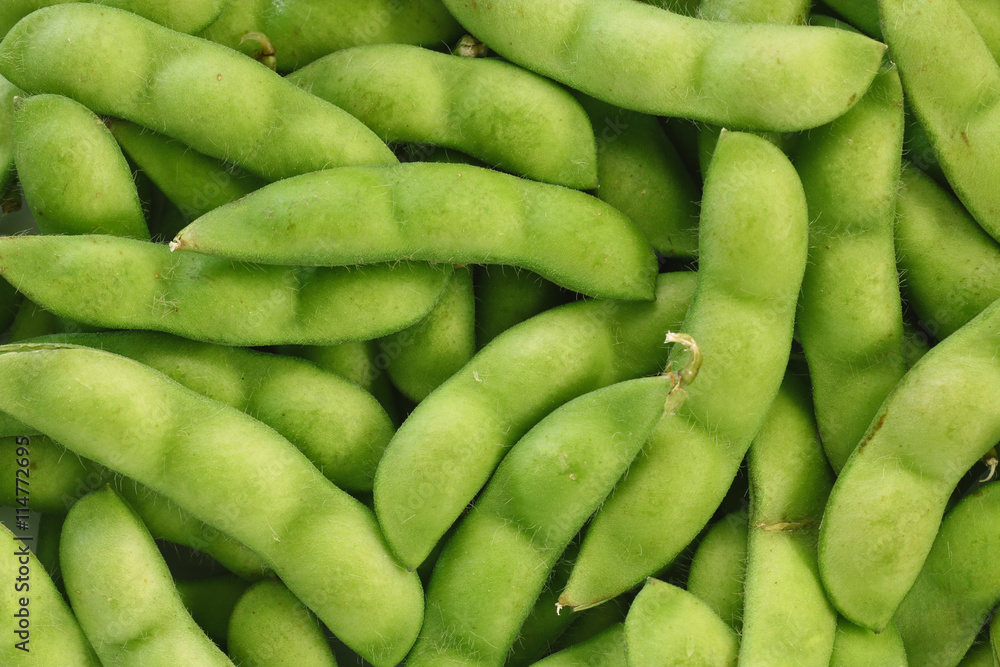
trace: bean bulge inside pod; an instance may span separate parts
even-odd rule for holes
[[[178,234],[170,248],[270,264],[335,266],[411,259],[447,263],[509,264],[527,268],[560,285],[593,297],[638,300],[652,300],[658,264],[648,240],[626,216],[594,197],[567,188],[530,181],[482,168],[455,164],[411,163],[397,166],[342,168],[316,172],[280,181],[202,216]]]

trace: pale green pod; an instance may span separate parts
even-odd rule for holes
[[[824,514],[819,543],[820,572],[829,597],[840,613],[851,621],[877,631],[883,629],[918,576],[936,536],[950,495],[964,474],[1000,440],[1000,406],[994,398],[1000,390],[1000,360],[996,354],[1000,339],[1000,300],[955,333],[939,343],[908,372],[879,409],[867,433],[837,478]]]
[[[589,118],[571,94],[557,84],[513,64],[493,59],[460,57],[400,43],[357,47],[334,53],[288,75],[287,80],[353,114],[387,143],[410,142],[459,150],[493,167],[531,179],[584,190],[598,187],[598,169],[594,137]]]
[[[684,665],[692,667],[736,667],[739,643],[736,633],[703,602],[684,590],[650,577],[632,604],[625,622],[625,635],[626,653],[629,667],[667,667],[673,665]]]
[[[196,579],[175,579],[175,585],[184,605],[194,620],[210,638],[225,651],[229,619],[236,604],[250,584],[246,581],[232,574],[224,574],[211,577]]]
[[[582,94],[577,94],[577,98],[590,116],[597,142],[598,197],[623,213],[639,227],[659,254],[674,257],[693,257],[697,251],[698,187],[685,169],[677,152],[656,117],[619,108]]]
[[[746,512],[734,512],[725,516],[710,527],[695,551],[690,566],[686,589],[705,603],[728,625],[738,632],[743,623],[744,585],[746,570],[748,519]]]
[[[1000,239],[1000,189],[996,188],[994,166],[1000,158],[1000,107],[995,103],[1000,87],[1000,66],[990,53],[971,20],[957,0],[925,0],[917,4],[900,0],[880,0],[879,4],[885,36],[899,69],[907,99],[930,140],[942,169],[959,198],[984,229],[995,238]]]
[[[0,237],[0,272],[31,300],[55,314],[95,326],[162,331],[197,340],[240,346],[283,344],[325,344],[368,339],[398,331],[422,319],[437,302],[452,269],[416,263],[350,268],[255,266],[194,253],[172,253],[166,246],[124,238],[79,235]]]
[[[506,330],[542,312],[565,302],[567,295],[555,284],[530,271],[500,265],[496,266],[476,266],[474,273],[476,336],[477,349],[481,349]]]
[[[14,152],[16,169],[35,222],[44,234],[107,234],[149,240],[149,234],[131,170],[113,137],[101,119],[81,104],[60,95],[39,95],[14,101]]]
[[[908,303],[926,328],[941,340],[951,335],[1000,297],[1000,245],[982,229],[955,198],[926,175],[911,165],[904,165],[896,207],[895,242],[902,291]]]
[[[739,664],[746,667],[793,664],[804,666],[826,667],[829,663],[836,632],[837,614],[826,598],[818,572],[816,542],[821,517],[834,477],[821,446],[813,414],[808,383],[792,374],[791,369],[748,453],[750,488],[750,510],[744,602]]]
[[[811,0],[702,0],[698,9],[698,17],[707,20],[740,23],[769,23],[787,25],[803,25],[808,22]]]
[[[161,372],[194,391],[243,411],[276,430],[296,446],[335,485],[350,492],[371,491],[376,466],[395,429],[374,397],[352,383],[303,361],[282,356],[188,340],[167,334],[148,332],[115,332],[100,334],[59,334],[31,341],[87,346],[134,359]]]
[[[12,667],[50,667],[57,665],[68,667],[99,667],[101,663],[69,607],[42,565],[29,548],[30,540],[20,541],[4,526],[0,526],[0,568],[7,582],[0,594],[0,610],[7,625],[6,637],[0,645],[0,661]]]
[[[241,667],[336,667],[337,663],[317,619],[281,582],[271,580],[256,583],[242,595],[233,609],[228,628],[228,653]]]
[[[515,0],[443,0],[464,27],[498,53],[512,61],[604,101],[648,114],[684,117],[730,127],[760,130],[795,131],[826,124],[843,113],[862,96],[876,74],[885,46],[863,36],[826,28],[764,24],[735,24],[689,18],[630,0],[569,0],[557,4]]]
[[[85,3],[59,5],[34,12],[9,32],[0,45],[0,74],[29,93],[59,93],[78,100],[96,113],[124,118],[172,137],[212,157],[232,162],[263,178],[276,179],[334,166],[395,163],[393,153],[364,125],[340,109],[301,90],[268,69],[223,46],[169,30],[125,11]]]
[[[178,141],[124,120],[113,119],[107,122],[111,132],[126,153],[180,211],[186,224],[213,209],[236,200],[265,185],[265,181],[239,168],[198,152]]]
[[[568,647],[535,663],[533,667],[627,667],[624,623],[619,623],[612,626],[603,632],[581,643]]]
[[[102,664],[126,667],[156,664],[223,665],[232,667],[232,663],[198,626],[187,612],[175,587],[170,573],[151,536],[134,511],[111,488],[107,487],[90,494],[76,503],[66,518],[60,541],[60,561],[68,598],[81,627],[100,658]]]
[[[179,233],[170,248],[260,263],[308,266],[336,266],[407,260],[447,263],[507,264],[527,268],[566,288],[600,298],[651,299],[658,269],[656,258],[646,237],[626,216],[593,196],[563,187],[531,181],[491,170],[462,164],[408,163],[394,166],[344,168],[320,171],[273,183],[240,200],[207,213]]]
[[[830,667],[909,667],[902,639],[895,625],[891,623],[880,634],[858,626],[839,616],[830,664]]]
[[[793,166],[781,152],[765,140],[750,134],[726,132],[719,141],[705,185],[702,207],[698,288],[681,329],[700,345],[705,360],[698,378],[677,414],[660,421],[643,452],[590,525],[561,603],[574,608],[588,608],[618,595],[669,564],[702,530],[726,495],[780,385],[789,359],[796,303],[806,262],[808,227],[805,195]],[[752,377],[754,390],[747,391],[745,382]]]
[[[439,557],[428,586],[425,617],[420,636],[408,658],[407,665],[433,667],[446,664],[501,667],[521,627],[562,552],[628,467],[658,420],[668,411],[667,396],[683,391],[672,373],[659,376],[617,383],[576,398],[546,416],[510,449],[473,507],[458,526]]]
[[[657,300],[650,302],[583,301],[551,309],[513,327],[480,351],[469,363],[419,404],[395,434],[376,472],[374,499],[379,522],[393,551],[408,568],[417,567],[482,488],[507,449],[544,416],[571,399],[604,386],[662,370],[667,357],[663,334],[678,327],[694,290],[696,277],[690,273],[661,274],[657,282]]]
[[[421,321],[409,328],[383,339],[381,343],[388,354],[395,355],[386,370],[392,383],[409,399],[419,402],[466,364],[476,352],[475,329],[475,299],[473,291],[471,267],[460,267],[455,270],[433,310]]]
[[[253,56],[257,44],[246,39],[247,33],[263,33],[273,45],[276,53],[276,67],[279,72],[291,72],[331,53],[352,47],[371,44],[409,44],[431,46],[452,42],[462,36],[462,29],[439,0],[351,0],[332,3],[325,0],[229,0],[227,7],[217,21],[208,27],[200,36]]]
[[[1000,61],[1000,5],[990,0],[958,0],[959,4],[976,27],[978,32],[995,60]]]
[[[4,437],[0,440],[0,479],[10,481],[0,486],[0,504],[12,507],[23,506],[39,512],[51,514],[65,514],[79,498],[104,485],[112,474],[101,466],[89,460],[75,455],[43,435]],[[29,476],[15,483],[16,478],[21,477],[18,462],[22,457],[16,456],[14,452],[28,450],[24,459],[30,461]]]
[[[398,664],[415,640],[422,616],[423,596],[417,574],[405,570],[393,559],[371,511],[324,478],[293,445],[271,429],[235,409],[199,395],[138,362],[89,348],[38,345],[10,345],[0,356],[0,409],[40,428],[68,448],[147,485],[205,523],[228,534],[257,553],[307,606],[341,639],[377,667]]]
[[[831,124],[810,132],[801,140],[794,160],[809,204],[810,250],[799,303],[797,330],[808,363],[817,420],[822,444],[835,471],[839,471],[863,436],[874,414],[907,369],[902,355],[903,335],[902,307],[893,240],[903,132],[903,95],[896,68],[889,67],[880,72],[866,95],[851,110]]]
[[[90,1],[96,4],[123,9],[175,31],[191,34],[201,31],[218,18],[229,0],[6,0],[0,11],[0,39],[22,18],[41,8],[59,4]]]
[[[1000,579],[991,567],[985,567],[1000,551],[1000,532],[996,528],[996,518],[1000,510],[1000,484],[993,483],[978,489],[963,499],[945,516],[930,552],[916,580],[897,609],[893,619],[902,637],[911,667],[935,667],[957,664],[970,648],[990,613],[1000,602]]]

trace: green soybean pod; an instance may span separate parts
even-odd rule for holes
[[[1000,439],[1000,408],[994,398],[1000,387],[1000,361],[995,353],[1000,342],[1000,300],[955,333],[939,343],[908,372],[879,409],[867,433],[836,480],[825,511],[819,539],[820,570],[829,598],[843,616],[859,625],[877,631],[883,629],[918,576],[936,535],[950,495],[967,470]]]
[[[68,667],[97,667],[101,664],[69,607],[50,577],[25,542],[14,536],[5,526],[0,526],[0,569],[7,580],[0,597],[0,611],[8,625],[8,635],[0,645],[0,659],[4,664],[19,667],[49,667],[53,665],[64,665]]]
[[[181,664],[214,665],[232,665],[225,655],[202,631],[187,612],[174,585],[168,568],[149,533],[133,510],[109,486],[88,495],[76,503],[67,516],[60,539],[60,560],[68,598],[81,627],[103,663],[111,665]]]
[[[610,384],[662,370],[666,360],[663,333],[678,326],[694,289],[695,275],[687,272],[659,275],[655,302],[582,301],[545,311],[500,335],[416,407],[391,440],[375,474],[374,499],[379,522],[395,554],[409,569],[417,567],[485,484],[507,448],[512,445],[546,414],[577,396]]]
[[[746,512],[738,511],[729,514],[713,524],[708,530],[695,551],[690,566],[686,589],[705,603],[728,625],[738,632],[743,623],[744,585],[746,570],[748,519]]]
[[[322,369],[337,374],[358,385],[377,399],[395,426],[400,421],[396,403],[396,393],[384,371],[391,362],[393,349],[388,348],[383,341],[368,340],[347,342],[329,346],[278,346],[279,353],[306,359]]]
[[[0,505],[12,507],[25,507],[48,514],[65,514],[79,498],[104,484],[111,475],[103,467],[89,460],[70,453],[45,435],[19,436],[0,438],[0,479],[10,481],[0,486]],[[19,451],[28,451],[27,458],[30,462],[26,478],[19,461],[23,459],[15,454]]]
[[[990,567],[984,567],[1000,550],[1000,532],[996,528],[996,517],[1000,509],[1000,484],[994,483],[982,487],[960,501],[945,517],[919,575],[896,611],[893,619],[902,636],[911,667],[925,667],[957,664],[969,649],[993,609],[1000,601],[1000,579]]]
[[[391,381],[408,399],[419,402],[466,364],[475,353],[475,302],[471,267],[456,267],[439,300],[432,311],[421,321],[409,328],[383,339],[386,349],[396,353],[386,370]],[[385,447],[378,449],[379,458]]]
[[[902,170],[899,195],[896,203],[895,240],[902,290],[909,305],[933,334],[942,339],[954,333],[1000,297],[1000,245],[982,229],[955,198],[926,175],[907,163]]]
[[[296,448],[273,430],[236,409],[201,396],[138,362],[89,348],[21,344],[4,348],[0,356],[0,409],[39,428],[72,451],[101,463],[165,496],[194,517],[226,533],[255,552],[336,635],[377,667],[398,664],[414,641],[421,623],[423,595],[417,575],[404,569],[392,557],[371,511],[323,477]]]
[[[825,4],[842,16],[854,27],[862,31],[866,34],[876,39],[883,40],[879,13],[878,0],[825,0]]]
[[[180,579],[175,577],[175,585],[183,603],[195,622],[199,625],[208,637],[225,651],[229,619],[237,602],[249,586],[248,582],[232,574],[223,574],[210,577],[195,579]]]
[[[30,299],[53,313],[95,326],[162,331],[189,338],[228,345],[247,346],[282,344],[332,344],[349,340],[364,340],[398,331],[422,319],[436,302],[452,269],[415,263],[348,268],[253,266],[193,253],[173,253],[163,245],[116,237],[80,235],[0,237],[0,272]]]
[[[241,667],[300,667],[304,665],[319,667],[336,667],[337,662],[315,616],[279,581],[270,580],[255,583],[237,601],[230,617],[227,636],[229,654]]]
[[[883,29],[901,76],[905,92],[914,112],[930,139],[942,169],[959,198],[970,212],[991,236],[1000,240],[1000,191],[995,186],[993,168],[1000,156],[1000,108],[991,102],[1000,86],[1000,66],[990,53],[971,20],[956,0],[927,0],[916,6],[902,0],[879,0]]]
[[[334,53],[288,75],[287,80],[353,114],[387,143],[412,142],[459,150],[489,165],[531,179],[579,189],[595,189],[599,180],[594,137],[589,118],[571,94],[556,83],[512,64],[494,59],[461,57],[403,44],[383,44],[357,47]]]
[[[265,181],[235,166],[197,152],[180,142],[124,120],[112,119],[108,122],[111,132],[124,151],[142,170],[180,211],[187,223],[213,209],[236,200],[265,185]]]
[[[764,423],[749,450],[750,510],[743,620],[739,663],[746,666],[795,664],[826,667],[829,663],[836,632],[837,614],[826,598],[818,572],[816,543],[821,515],[834,478],[821,446],[811,404],[809,386],[790,369]]]
[[[207,213],[179,233],[170,246],[172,250],[185,250],[260,263],[311,266],[334,266],[393,261],[404,259],[446,263],[508,264],[527,268],[566,288],[600,298],[651,299],[658,266],[648,241],[630,219],[595,197],[563,187],[531,181],[487,169],[461,164],[408,163],[394,166],[342,168],[315,172],[268,185],[240,200]]]
[[[170,136],[212,157],[232,162],[265,179],[277,179],[334,166],[395,163],[393,153],[359,121],[330,104],[304,92],[267,69],[225,47],[166,29],[128,12],[84,3],[59,5],[34,12],[12,29],[0,44],[0,74],[30,93],[59,93],[79,101],[97,113],[123,118]]]
[[[247,43],[246,36],[252,32],[263,33],[273,44],[276,55],[276,69],[280,72],[291,72],[333,52],[368,44],[407,44],[431,46],[452,42],[462,36],[462,29],[439,0],[352,0],[348,2],[329,3],[324,0],[230,0],[218,20],[201,33],[203,37],[253,56],[254,44]]]
[[[578,541],[574,540],[560,556],[545,582],[541,591],[523,622],[504,662],[504,667],[520,667],[533,664],[552,650],[554,643],[562,637],[569,626],[576,620],[572,614],[563,615],[557,606],[558,596],[567,579],[578,548]]]
[[[739,645],[736,633],[699,599],[684,590],[650,577],[633,602],[625,622],[625,634],[626,654],[629,666],[660,667],[683,664],[693,667],[736,667]]]
[[[74,2],[93,2],[97,4],[122,9],[176,31],[192,34],[199,32],[218,19],[228,0],[189,0],[180,2],[168,0],[6,0],[0,11],[0,39],[4,36],[16,23],[29,14],[43,7]]]
[[[978,32],[995,60],[1000,61],[1000,7],[995,3],[988,0],[958,0],[962,8],[976,27]]]
[[[821,441],[834,470],[839,472],[883,401],[904,374],[902,306],[893,239],[903,134],[902,89],[894,67],[882,69],[865,96],[847,113],[829,125],[813,130],[800,142],[795,162],[809,206],[810,250],[798,310],[798,332],[808,365]]]
[[[858,626],[839,616],[830,664],[830,667],[909,667],[902,639],[894,623],[890,623],[880,634]]]
[[[707,20],[740,23],[769,23],[787,25],[805,25],[808,21],[811,2],[802,0],[771,0],[754,2],[750,0],[702,0],[698,10],[698,17]]]
[[[14,174],[14,148],[13,131],[14,117],[13,102],[15,98],[25,93],[8,81],[0,75],[0,193],[5,191]]]
[[[80,103],[59,95],[37,95],[14,100],[14,156],[17,173],[36,224],[44,234],[107,234],[142,239],[150,238],[132,173],[120,149],[101,119]]]
[[[566,302],[565,293],[556,285],[533,272],[503,265],[493,266],[479,265],[474,270],[475,313],[477,349],[481,349],[506,330],[542,312]]]
[[[630,0],[568,0],[557,5],[519,0],[496,0],[486,4],[473,0],[444,0],[445,4],[465,27],[497,52],[512,61],[604,101],[648,114],[684,117],[720,125],[759,130],[795,131],[823,125],[842,114],[863,94],[876,74],[885,46],[860,35],[819,27],[724,23],[690,18]]]
[[[96,348],[134,359],[161,372],[194,391],[243,411],[276,430],[296,446],[335,485],[350,492],[370,492],[376,466],[394,431],[388,416],[372,396],[352,383],[301,360],[249,350],[193,341],[162,333],[146,332],[115,332],[98,334],[59,334],[38,339],[32,342],[61,343]]]
[[[566,648],[535,663],[533,667],[627,667],[624,623],[617,623],[606,630],[585,641]]]
[[[689,398],[676,415],[660,421],[643,452],[591,523],[561,603],[576,609],[586,609],[622,593],[667,565],[701,532],[725,497],[781,383],[789,357],[796,303],[806,262],[808,229],[806,202],[798,176],[788,159],[768,141],[750,134],[726,132],[720,137],[706,181],[702,205],[698,288],[681,328],[697,340],[706,358],[698,382],[692,385]],[[746,392],[743,382],[752,375],[755,390]]]
[[[577,94],[577,98],[589,115],[597,141],[598,197],[623,213],[641,229],[657,252],[669,257],[693,257],[697,251],[697,203],[700,198],[698,187],[686,170],[677,152],[656,117],[619,108],[582,94]]]
[[[695,349],[691,370],[617,383],[577,397],[546,416],[510,449],[474,506],[459,525],[439,557],[428,586],[424,625],[406,664],[413,666],[451,664],[502,665],[523,623],[562,552],[626,470],[657,421],[684,397],[684,385],[692,379],[700,362]]]

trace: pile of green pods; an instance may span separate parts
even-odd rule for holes
[[[0,666],[475,667],[1000,667],[1000,89],[1000,1],[980,0],[2,0],[0,33]]]

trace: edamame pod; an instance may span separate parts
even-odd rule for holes
[[[847,619],[876,631],[883,629],[916,579],[938,531],[949,496],[965,472],[1000,439],[1000,407],[995,398],[1000,389],[1000,301],[996,302],[972,321],[934,347],[903,378],[880,408],[863,440],[854,451],[834,485],[824,516],[819,539],[820,572],[830,600]]]
[[[670,563],[702,530],[726,495],[780,385],[789,359],[795,309],[806,261],[808,229],[807,205],[799,179],[789,160],[769,142],[752,134],[724,132],[719,140],[706,181],[702,206],[698,289],[682,326],[701,346],[705,360],[698,382],[691,386],[690,397],[675,415],[660,421],[641,455],[591,522],[561,604],[578,609],[594,606],[632,587]],[[753,378],[753,391],[746,390],[747,378]]]
[[[15,98],[14,105],[15,166],[28,203],[39,229],[45,234],[106,234],[149,240],[149,233],[131,170],[110,132],[101,120],[83,105],[61,95],[37,95],[26,98]]]
[[[55,664],[70,667],[98,667],[100,663],[72,612],[46,571],[24,541],[20,541],[4,526],[0,525],[0,568],[8,582],[0,594],[0,610],[8,624],[8,635],[0,645],[0,660],[6,665],[16,665],[20,667],[50,667]]]
[[[842,31],[816,27],[723,23],[690,18],[630,0],[567,0],[557,3],[539,3],[528,0],[443,0],[461,24],[498,53],[512,61],[604,101],[648,114],[690,118],[725,126],[759,130],[794,131],[816,127],[837,118],[862,96],[876,74],[885,46],[863,36]]]
[[[1000,484],[992,483],[968,495],[946,515],[919,575],[896,611],[893,619],[902,636],[910,667],[933,667],[957,664],[970,648],[993,608],[1000,602],[1000,579],[993,568],[987,566],[1000,552],[1000,532],[995,524],[1000,508]]]
[[[321,57],[339,50],[366,44],[399,43],[431,46],[452,42],[461,36],[462,29],[439,0],[353,0],[331,3],[324,0],[229,0],[227,7],[217,21],[208,27],[201,36],[252,56],[255,47],[244,38],[250,32],[264,33],[275,47],[277,72],[285,72],[296,70]]]
[[[854,624],[839,616],[830,667],[909,667],[902,639],[894,623],[890,623],[882,633],[876,633]]]
[[[809,259],[802,285],[797,324],[800,340],[807,360],[821,442],[834,471],[839,471],[862,436],[881,403],[907,370],[902,353],[903,337],[902,307],[893,240],[903,134],[903,94],[895,67],[882,70],[860,102],[835,122],[810,132],[800,142],[795,162],[809,206],[810,232]]]
[[[702,0],[698,10],[698,17],[706,20],[739,23],[769,23],[787,25],[805,25],[808,21],[811,2],[807,0]]]
[[[475,301],[470,267],[457,267],[434,308],[423,320],[409,328],[385,338],[382,342],[387,350],[396,353],[386,370],[393,384],[407,397],[418,403],[466,364],[475,353]],[[370,472],[374,473],[374,466],[384,450],[384,446],[379,448]]]
[[[744,600],[744,612],[738,664],[745,667],[794,664],[804,666],[828,667],[836,633],[837,614],[826,598],[819,576],[816,552],[816,540],[823,509],[834,478],[820,443],[813,415],[809,386],[790,369],[748,454],[750,485],[750,516]]]
[[[232,667],[232,663],[198,626],[187,612],[174,585],[170,573],[151,536],[133,510],[109,486],[90,494],[76,503],[67,516],[60,539],[60,561],[68,598],[81,627],[103,664],[129,666],[156,664],[220,665]]]
[[[558,286],[530,271],[500,265],[496,266],[477,266],[475,270],[476,330],[477,349],[481,349],[506,330],[550,308],[560,305],[566,301],[566,295]]]
[[[1000,61],[1000,6],[989,0],[958,0],[962,8],[972,21],[994,59]]]
[[[245,592],[233,609],[228,628],[228,652],[241,667],[336,667],[337,662],[315,616],[280,582],[271,580],[257,583]]]
[[[995,103],[1000,84],[1000,67],[990,53],[971,20],[956,0],[925,0],[917,5],[903,0],[879,0],[883,31],[899,70],[907,97],[916,116],[927,133],[942,169],[959,198],[984,229],[995,239],[1000,239],[1000,190],[996,186],[994,168],[1000,157],[1000,107]]]
[[[313,268],[246,265],[194,253],[172,253],[163,245],[122,238],[80,235],[0,237],[0,272],[29,298],[53,313],[96,326],[162,331],[197,340],[240,346],[283,344],[332,344],[349,340],[364,340],[398,331],[422,319],[437,302],[452,269],[413,263],[352,268]]]
[[[73,455],[47,437],[32,435],[28,436],[3,437],[0,441],[0,479],[10,481],[0,486],[0,505],[11,507],[23,506],[39,512],[51,514],[65,514],[79,498],[104,484],[111,475],[106,469],[87,459]],[[19,457],[14,454],[21,449],[31,453],[25,457],[30,461],[29,478],[18,472]]]
[[[224,531],[256,552],[302,602],[312,609],[333,633],[377,667],[398,664],[414,641],[421,622],[423,595],[417,574],[405,571],[392,557],[371,511],[329,482],[284,437],[240,411],[197,394],[138,362],[89,348],[21,344],[3,348],[0,358],[0,408],[48,433],[66,447],[144,484],[211,526]]]
[[[583,642],[566,648],[535,663],[534,667],[578,667],[582,665],[593,667],[627,667],[624,627],[624,623],[617,623],[601,633]]]
[[[371,491],[376,466],[394,431],[388,416],[373,397],[352,383],[303,361],[282,356],[188,340],[167,334],[147,332],[115,332],[100,334],[59,334],[38,339],[32,342],[72,344],[95,348],[134,359],[161,372],[194,391],[243,411],[273,428],[296,446],[335,485],[350,492]]]
[[[903,167],[896,209],[895,242],[902,288],[908,303],[931,333],[942,339],[955,332],[1000,297],[1000,245],[983,230],[952,195],[915,167],[907,164]]]
[[[684,590],[663,582],[650,578],[633,602],[625,622],[625,641],[628,664],[648,666],[689,665],[693,667],[736,667],[739,647],[736,633],[699,599]]]
[[[569,304],[542,313],[501,334],[458,372],[418,405],[394,436],[377,470],[374,491],[376,514],[394,552],[408,568],[416,568],[484,485],[507,449],[548,413],[577,396],[611,384],[657,371],[666,361],[663,333],[678,326],[694,289],[695,275],[688,272],[659,275],[656,301],[647,303],[596,300]]]
[[[193,150],[180,142],[124,120],[113,119],[107,122],[110,130],[124,151],[142,170],[180,211],[187,223],[213,209],[236,200],[265,185],[264,181],[233,165],[225,163]]]
[[[502,665],[517,634],[562,552],[613,487],[642,446],[657,421],[683,400],[685,384],[693,379],[700,361],[695,347],[691,370],[623,382],[577,397],[546,416],[510,449],[473,507],[459,525],[439,557],[428,586],[424,626],[406,664],[416,667],[446,664]]]
[[[656,117],[618,108],[582,94],[577,94],[577,98],[590,117],[597,140],[598,197],[623,213],[641,229],[657,252],[667,256],[692,257],[697,253],[697,203],[700,198],[698,188],[684,167],[678,154]]]
[[[220,45],[172,31],[118,9],[84,3],[59,5],[34,12],[15,26],[0,43],[0,74],[30,93],[59,93],[77,100],[95,112],[124,118],[172,137],[209,156],[235,163],[265,179],[278,179],[334,166],[395,163],[393,153],[363,124],[336,107],[301,90],[260,65]]]
[[[578,550],[578,542],[574,540],[562,553],[544,584],[542,589],[524,620],[505,660],[504,667],[523,667],[533,664],[552,651],[553,644],[562,637],[569,626],[577,620],[571,613],[563,615],[557,606],[558,596],[570,573],[572,562]]]
[[[825,0],[826,4],[844,18],[854,27],[861,30],[866,34],[876,39],[882,39],[878,4],[878,0]]]
[[[361,46],[334,53],[288,75],[287,80],[347,111],[370,127],[383,141],[420,143],[459,150],[497,168],[535,180],[586,190],[597,187],[598,177],[595,143],[590,121],[573,96],[556,83],[509,63],[493,59],[460,57],[402,44]]]
[[[170,248],[257,262],[309,266],[337,266],[409,259],[448,263],[510,264],[527,268],[564,287],[598,298],[652,299],[658,266],[648,241],[629,219],[597,198],[573,190],[519,178],[491,170],[460,164],[410,163],[387,167],[345,168],[316,172],[271,184],[238,201],[207,213],[179,233]]]
[[[746,570],[748,519],[745,511],[729,513],[710,527],[696,549],[690,565],[686,589],[705,603],[728,625],[738,632],[743,623],[744,589]]]
[[[83,0],[81,1],[122,9],[179,32],[194,34],[205,28],[218,18],[229,0]],[[82,0],[6,0],[0,11],[0,40],[22,18],[43,7],[80,1]]]

